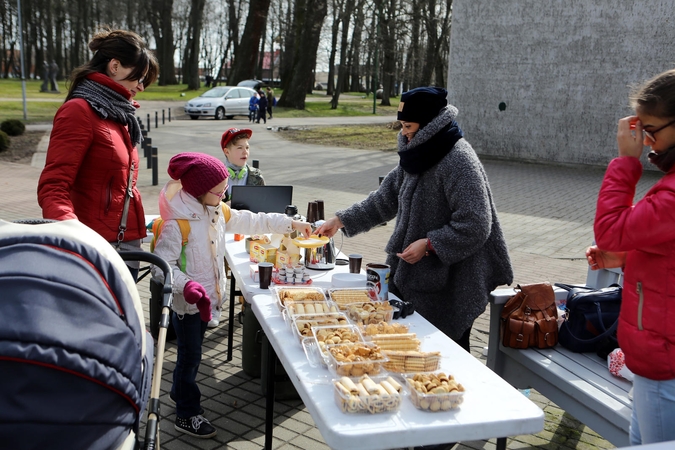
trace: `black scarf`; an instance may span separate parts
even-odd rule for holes
[[[650,162],[658,167],[662,171],[665,173],[668,173],[675,163],[675,147],[671,147],[659,153],[652,151],[648,152],[648,158]]]
[[[86,100],[99,117],[103,119],[109,119],[127,126],[133,147],[138,146],[142,140],[141,130],[135,114],[136,109],[130,101],[122,95],[114,90],[102,84],[90,79],[84,79],[72,92],[71,98],[81,98]]]
[[[456,121],[453,120],[432,136],[432,137],[411,149],[400,151],[398,153],[400,158],[399,163],[405,172],[412,174],[417,174],[422,173],[439,163],[452,149],[458,140],[462,138],[463,134]]]

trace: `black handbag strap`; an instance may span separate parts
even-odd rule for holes
[[[593,344],[602,340],[612,335],[616,331],[618,327],[619,319],[617,319],[612,325],[612,326],[599,335],[589,339],[583,339],[575,336],[567,325],[567,321],[563,322],[562,326],[566,327],[568,334],[578,341],[587,344]]]

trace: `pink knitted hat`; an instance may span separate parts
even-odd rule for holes
[[[200,197],[219,184],[229,176],[226,166],[221,161],[214,157],[206,154],[193,152],[186,152],[178,154],[171,158],[168,168],[168,173],[172,179],[180,180],[184,190],[191,195],[196,198]]]

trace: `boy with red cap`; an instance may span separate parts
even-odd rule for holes
[[[265,184],[261,171],[248,165],[250,148],[249,141],[252,135],[252,129],[245,129],[231,128],[222,134],[221,143],[221,148],[226,159],[225,163],[229,174],[229,184],[224,201],[229,203],[231,199],[231,186],[236,185],[261,186]]]
[[[157,237],[154,253],[166,260],[172,266],[174,279],[173,290],[172,321],[177,337],[177,357],[170,396],[176,403],[175,430],[200,438],[209,438],[215,436],[216,430],[203,415],[203,410],[200,405],[201,394],[196,379],[201,359],[201,348],[207,324],[211,319],[211,308],[219,310],[226,293],[226,276],[223,263],[225,256],[225,232],[246,234],[287,233],[297,230],[309,238],[311,229],[308,223],[293,220],[283,214],[270,214],[233,210],[221,202],[227,189],[229,173],[224,164],[216,158],[203,153],[180,153],[170,159],[168,172],[172,179],[164,187],[160,193],[160,213],[165,222],[161,234]],[[184,250],[182,234],[177,219],[189,220],[190,230]],[[162,281],[163,273],[155,269],[152,274]]]

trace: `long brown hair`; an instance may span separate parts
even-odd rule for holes
[[[143,86],[147,87],[156,80],[159,72],[159,65],[154,55],[148,50],[144,41],[138,34],[130,31],[115,29],[103,29],[94,35],[88,45],[89,49],[94,52],[93,59],[72,71],[71,81],[66,101],[70,99],[74,89],[90,74],[95,72],[106,74],[107,63],[112,59],[118,59],[123,67],[133,67],[132,71],[126,79],[137,80],[144,77]]]
[[[633,109],[638,110],[643,113],[657,117],[668,118],[675,117],[675,70],[669,70],[658,75],[640,85],[633,87],[629,97],[630,103]]]

